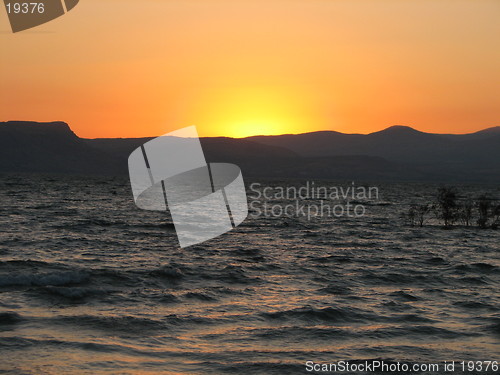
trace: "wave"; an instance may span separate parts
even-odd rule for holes
[[[420,300],[420,298],[415,296],[410,293],[403,291],[397,291],[392,293],[389,295],[395,297],[399,300],[406,301],[416,301]]]
[[[88,342],[71,341],[52,339],[42,339],[28,338],[16,336],[10,337],[0,337],[0,348],[17,349],[23,350],[30,347],[40,347],[46,350],[49,347],[53,347],[59,349],[70,349],[68,350],[80,349],[86,352],[91,351],[102,353],[114,353],[119,352],[129,354],[144,355],[149,353],[124,345]],[[173,338],[168,338],[171,340],[176,340]],[[151,354],[155,354],[152,351]]]
[[[426,263],[435,264],[444,264],[448,263],[444,258],[440,257],[433,257],[425,260]]]
[[[486,274],[493,273],[500,273],[500,272],[499,268],[494,265],[488,263],[484,263],[478,262],[479,263],[466,264],[462,264],[454,267],[458,274],[459,273],[463,274],[464,273],[474,273],[483,274],[488,273]]]
[[[42,261],[38,261],[29,259],[27,260],[14,260],[0,261],[0,268],[7,268],[7,269],[15,267],[27,267],[31,268],[36,267],[50,267],[57,266],[57,264],[53,263],[49,263]]]
[[[79,300],[101,295],[106,295],[112,292],[110,291],[99,289],[88,288],[78,287],[68,287],[50,286],[46,286],[43,290],[50,294],[61,297],[73,300]]]
[[[157,330],[166,328],[165,323],[159,320],[129,316],[105,316],[83,315],[77,315],[73,316],[57,316],[49,320],[54,324],[63,325],[77,326],[81,328],[86,328],[94,330],[118,331],[130,333],[140,333],[146,330]]]
[[[498,311],[497,307],[487,303],[474,301],[457,301],[459,302],[454,302],[453,305],[461,307],[468,309],[484,309],[494,311]]]
[[[248,332],[253,336],[269,340],[274,340],[295,339],[298,337],[313,337],[316,339],[331,339],[349,338],[352,334],[349,330],[335,327],[318,327],[314,326],[312,327],[290,326],[282,326],[280,327],[253,329]]]
[[[231,265],[227,266],[219,272],[211,275],[206,275],[215,280],[222,282],[226,282],[230,284],[236,283],[239,284],[248,284],[260,282],[261,278],[254,276],[249,276],[247,275],[244,267],[238,266],[234,266]]]
[[[217,363],[212,361],[210,364],[214,371],[213,373],[222,374],[222,373],[233,374],[264,374],[268,375],[273,374],[304,374],[304,365],[295,362],[291,363],[287,363],[284,361],[271,361],[267,362],[263,361],[239,361],[233,364],[229,363]],[[283,353],[281,354],[285,355],[288,353]]]
[[[364,270],[361,278],[369,285],[377,285],[384,284],[401,286],[402,285],[408,285],[413,286],[421,284],[426,286],[440,284],[445,284],[445,280],[435,275],[431,276],[421,272],[404,273],[396,272],[377,272]]]
[[[217,298],[207,293],[199,292],[189,292],[185,294],[184,295],[183,297],[187,299],[193,299],[203,301],[217,301]]]
[[[466,285],[485,285],[489,283],[487,279],[484,277],[479,276],[477,277],[463,277],[457,280]]]
[[[288,310],[262,313],[265,318],[271,320],[285,321],[294,320],[299,320],[309,322],[318,322],[341,323],[360,322],[374,317],[372,317],[353,308],[336,308],[328,307],[319,309],[309,306],[300,308]]]
[[[492,319],[493,323],[485,328],[486,332],[491,333],[492,333],[497,336],[500,336],[500,318],[496,318]]]
[[[61,271],[63,272],[39,273],[12,274],[4,275],[0,275],[0,287],[19,286],[59,286],[79,284],[89,281],[89,274],[85,272],[75,271]]]
[[[415,338],[423,336],[429,339],[433,338],[448,339],[454,339],[469,336],[478,336],[478,334],[469,332],[457,331],[431,325],[409,325],[411,326],[382,328],[370,331],[365,335],[367,336],[379,339],[382,338],[407,337],[411,337]]]
[[[160,268],[153,270],[149,272],[149,275],[164,278],[175,280],[179,280],[185,277],[185,275],[183,271],[179,268],[171,265],[167,265]]]
[[[22,321],[23,319],[21,315],[15,312],[0,312],[0,325],[10,325],[18,323]]]
[[[318,292],[323,293],[337,295],[348,295],[352,294],[352,289],[348,287],[343,286],[331,285],[333,286],[329,286],[318,289]]]

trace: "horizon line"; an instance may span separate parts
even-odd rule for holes
[[[487,127],[477,131],[464,133],[435,133],[422,131],[408,125],[391,125],[389,126],[377,131],[366,133],[347,133],[329,129],[327,130],[316,130],[308,132],[298,133],[265,134],[257,134],[241,137],[235,137],[223,135],[209,136],[200,136],[200,138],[221,138],[242,139],[246,139],[256,137],[266,137],[289,136],[294,136],[318,133],[334,133],[346,135],[369,135],[378,133],[392,129],[408,129],[422,134],[443,135],[470,135],[492,130],[500,130],[500,125]],[[78,138],[85,139],[131,139],[154,138],[163,135],[150,136],[128,137],[98,137],[92,138],[82,137],[75,133],[68,122],[59,120],[53,121],[14,120],[8,120],[6,121],[0,122],[0,124],[17,123],[28,123],[45,125],[54,124],[65,124]]]

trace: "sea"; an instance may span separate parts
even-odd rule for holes
[[[17,174],[0,176],[0,374],[229,374],[388,373],[444,374],[453,363],[455,373],[494,374],[494,363],[500,364],[500,231],[457,224],[448,230],[430,213],[423,226],[410,226],[401,217],[412,204],[433,203],[440,184],[359,182],[359,186],[377,186],[377,197],[345,197],[364,208],[363,215],[286,215],[278,207],[295,206],[297,197],[281,196],[261,197],[249,187],[254,181],[245,178],[254,210],[240,226],[214,239],[181,249],[171,220],[167,213],[141,210],[135,206],[128,178]],[[460,194],[500,196],[499,186],[457,185]],[[258,180],[260,191],[265,187],[305,187],[305,180]],[[353,187],[352,181],[317,181],[316,185]],[[319,197],[299,197],[301,204],[318,208]],[[363,364],[388,366],[370,371],[361,371]],[[424,369],[431,364],[439,364],[439,371]],[[329,371],[343,362],[345,371]],[[411,373],[403,366],[422,366]]]

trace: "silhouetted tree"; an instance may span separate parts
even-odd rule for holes
[[[457,194],[454,188],[448,187],[441,187],[438,191],[437,199],[438,217],[442,219],[444,222],[445,227],[449,227],[456,221],[457,217]]]
[[[417,225],[423,227],[428,214],[432,207],[428,204],[412,204],[408,210],[408,212],[402,215],[403,218],[407,224],[413,226]]]
[[[466,226],[470,226],[475,221],[479,227],[497,229],[500,227],[500,203],[497,199],[493,199],[484,193],[476,199],[467,198],[459,199],[456,189],[452,187],[442,187],[437,190],[436,203],[432,204],[412,204],[409,208],[407,212],[400,215],[408,225],[415,226],[423,226],[427,218],[427,214],[432,211],[435,212],[437,218],[443,221],[446,228],[450,227],[458,220]]]
[[[459,217],[462,223],[467,226],[470,226],[472,221],[474,204],[473,200],[469,199],[466,199],[460,206],[459,213]]]
[[[484,194],[478,198],[477,204],[479,216],[477,220],[478,225],[482,228],[487,228],[490,212],[491,207],[492,209],[492,202],[490,198],[486,195]]]
[[[403,219],[404,219],[406,224],[411,226],[415,226],[416,218],[416,208],[415,210],[416,205],[411,205],[408,210],[408,212],[404,213],[401,215]]]
[[[430,211],[431,207],[429,204],[420,204],[422,205],[418,205],[416,209],[416,218],[418,223],[420,227],[423,227],[427,215]]]
[[[491,227],[494,229],[498,229],[500,225],[500,205],[498,202],[493,208],[491,212],[492,212],[493,223],[492,223]]]

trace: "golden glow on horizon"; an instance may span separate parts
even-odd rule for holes
[[[300,113],[302,104],[299,98],[295,97],[292,93],[277,89],[266,87],[248,87],[239,89],[223,90],[215,97],[203,99],[205,104],[202,108],[200,119],[205,119],[206,123],[198,125],[201,134],[214,136],[221,135],[238,138],[254,135],[267,135],[300,132],[300,119],[306,116]]]
[[[235,138],[242,138],[257,135],[277,135],[292,132],[289,127],[287,127],[285,122],[275,121],[274,123],[273,120],[268,118],[258,119],[251,119],[239,122],[232,122],[227,126],[220,127],[224,130],[216,134],[222,134],[225,136]]]
[[[66,121],[80,137],[133,137],[154,136],[195,124],[201,136],[223,136],[242,137],[258,134],[301,133],[320,130],[333,130],[350,133],[370,133],[396,124],[407,125],[423,131],[441,133],[468,133],[500,124],[500,51],[498,47],[500,0],[433,0],[351,0],[341,1],[309,0],[174,0],[167,1],[86,0],[65,16],[30,31],[12,34],[4,11],[0,11],[0,41],[2,48],[0,63],[0,120]]]

